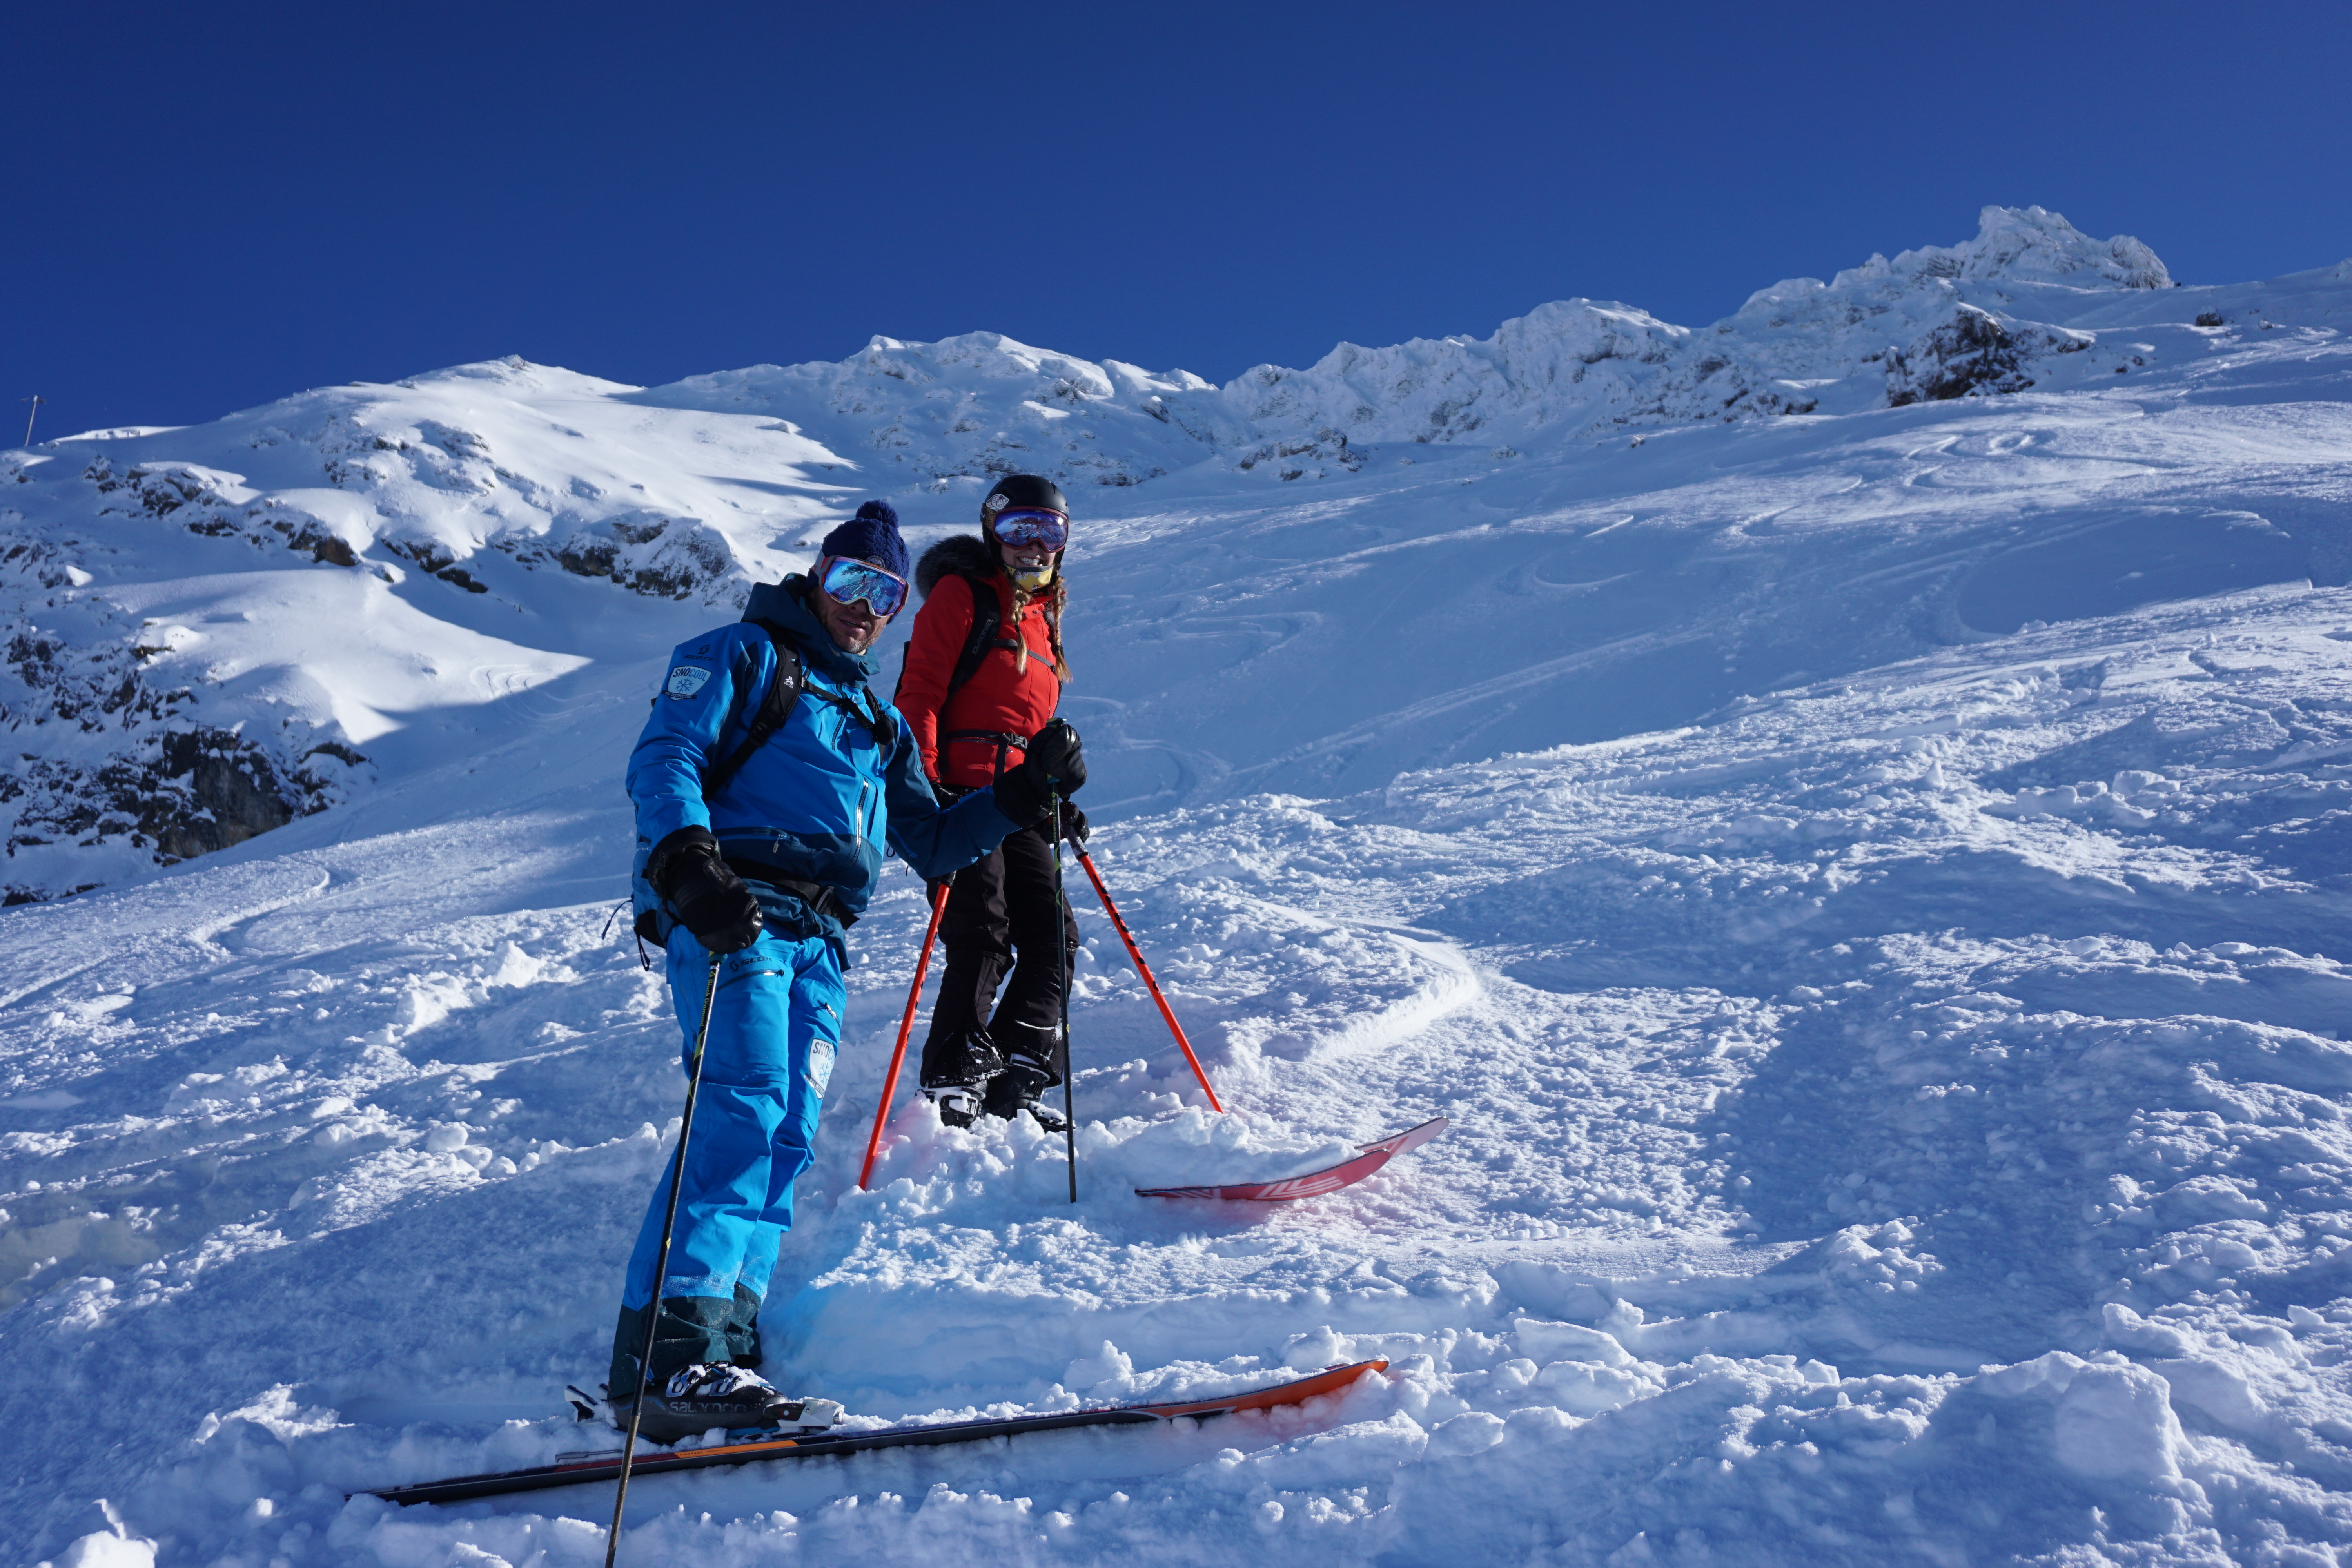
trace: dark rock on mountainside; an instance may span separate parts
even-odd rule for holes
[[[2030,363],[2042,354],[2081,352],[2091,344],[2090,337],[2047,327],[2022,328],[1978,307],[1960,303],[1949,322],[1930,330],[1905,350],[1893,353],[1888,359],[1888,404],[1899,407],[1916,402],[2019,392],[2034,384]]]

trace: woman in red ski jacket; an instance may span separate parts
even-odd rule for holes
[[[921,595],[895,700],[921,748],[925,768],[945,800],[984,786],[1024,761],[1027,741],[1054,716],[1068,670],[1060,636],[1067,587],[1060,570],[1068,531],[1067,503],[1056,486],[1034,475],[1000,479],[982,501],[981,535],[943,539],[923,552],[914,576]],[[997,850],[957,873],[940,929],[946,962],[920,1068],[923,1089],[950,1125],[967,1126],[982,1112],[1007,1119],[1025,1110],[1053,1131],[1061,1130],[1061,1117],[1038,1100],[1044,1089],[1060,1083],[1062,986],[1079,938],[1055,877],[1051,819],[1009,835]],[[1085,819],[1065,802],[1067,831],[1083,838]]]

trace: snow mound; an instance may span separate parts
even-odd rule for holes
[[[902,1095],[871,1192],[855,1183],[926,907],[919,882],[895,876],[861,926],[839,1073],[762,1325],[777,1381],[846,1402],[868,1424],[1211,1394],[1377,1355],[1391,1371],[1305,1407],[1199,1423],[640,1480],[624,1552],[678,1563],[928,1562],[946,1541],[1083,1564],[1281,1553],[1302,1563],[1516,1560],[1534,1539],[1558,1562],[2321,1562],[2352,1542],[2344,1488],[2352,1051],[2337,1035],[2352,966],[2323,953],[2352,869],[2352,589],[2213,596],[1992,637],[1783,691],[1678,729],[1424,770],[1348,799],[1256,796],[1101,829],[1092,846],[1235,1113],[1210,1118],[1108,924],[1088,912],[1073,1016],[1082,1202],[1068,1204],[1064,1144],[1026,1120],[952,1131]],[[627,1243],[677,1131],[677,1026],[659,982],[604,929],[629,829],[611,784],[641,700],[518,720],[475,816],[451,819],[426,777],[173,875],[0,919],[13,994],[0,1002],[8,1353],[51,1374],[0,1385],[12,1561],[131,1562],[149,1541],[189,1559],[310,1564],[595,1561],[604,1489],[397,1510],[357,1489],[533,1463],[604,1442],[562,1412],[558,1389],[600,1362]],[[1131,1193],[1143,1179],[1271,1173],[1441,1112],[1449,1136],[1310,1205],[1170,1205]],[[1377,1037],[1334,1041],[1347,1015],[1387,1016],[1451,963],[1480,983]],[[102,968],[86,954],[127,930],[141,936]],[[538,750],[561,782],[541,788],[517,760]]]

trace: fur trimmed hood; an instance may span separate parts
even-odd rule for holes
[[[919,595],[926,600],[943,578],[949,574],[992,575],[1002,572],[982,535],[953,535],[938,541],[925,549],[915,566],[913,581]]]

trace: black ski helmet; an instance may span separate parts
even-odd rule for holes
[[[1017,474],[1002,477],[983,498],[981,510],[982,529],[992,542],[994,536],[993,521],[998,512],[1006,509],[1034,508],[1052,510],[1067,518],[1070,510],[1063,492],[1050,480],[1034,475]]]

